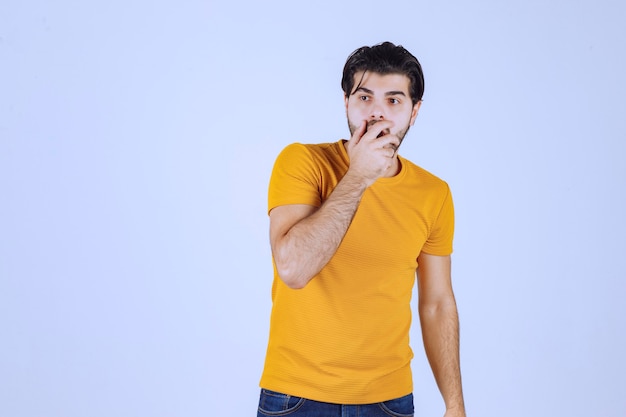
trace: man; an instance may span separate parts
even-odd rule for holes
[[[447,183],[398,155],[398,148],[418,115],[424,88],[422,69],[417,59],[402,47],[387,42],[358,49],[346,61],[342,80],[347,118],[351,136],[349,140],[315,145],[292,144],[286,147],[276,160],[269,186],[270,240],[274,264],[273,302],[268,349],[262,379],[258,416],[328,417],[341,416],[413,416],[413,390],[410,363],[413,356],[409,343],[411,316],[410,300],[417,270],[420,319],[426,353],[446,406],[446,417],[465,416],[459,361],[458,318],[451,282],[450,261],[454,225],[452,200]]]

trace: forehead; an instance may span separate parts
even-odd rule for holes
[[[409,94],[410,80],[406,75],[397,73],[383,74],[367,71],[361,71],[354,74],[354,89],[361,88],[365,88],[376,93],[384,93],[392,91],[401,91],[408,96]]]

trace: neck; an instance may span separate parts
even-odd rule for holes
[[[399,173],[401,169],[401,163],[397,155],[397,153],[395,157],[394,155],[394,160],[390,168],[385,172],[384,177],[393,177],[399,174]]]

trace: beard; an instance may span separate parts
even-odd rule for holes
[[[399,140],[399,144],[400,146],[410,128],[408,123],[407,126],[396,134]],[[353,136],[355,132],[360,127],[355,125],[348,119],[348,124],[351,137]],[[368,128],[378,122],[378,120],[372,120],[368,122]],[[386,134],[389,134],[390,132],[387,128],[380,133],[379,137]]]

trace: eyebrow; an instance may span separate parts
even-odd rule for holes
[[[406,94],[402,91],[389,91],[384,94],[386,96],[394,96],[398,95],[402,96],[406,96]],[[353,94],[355,94],[360,91],[365,92],[365,93],[374,95],[373,91],[367,88],[363,87],[359,87],[359,88],[355,90]]]

